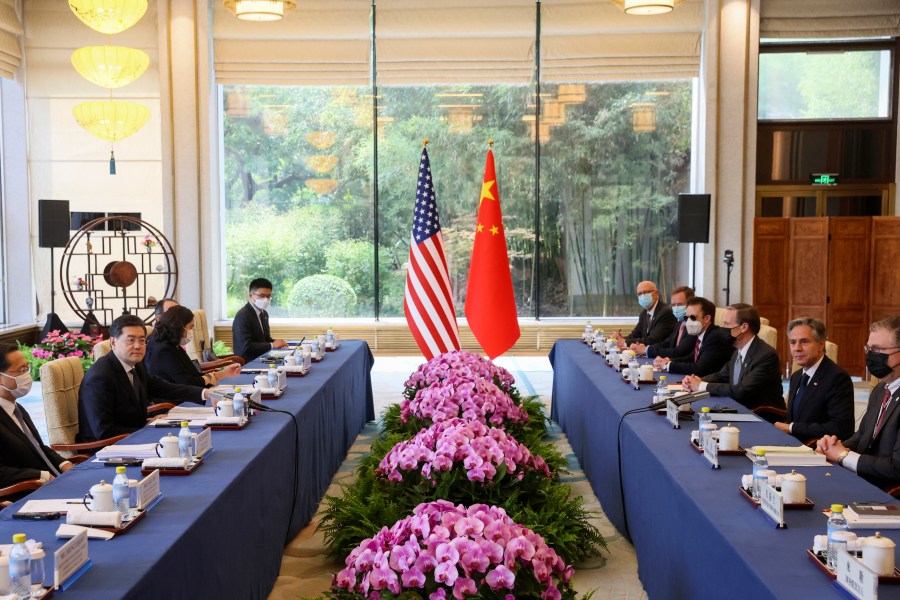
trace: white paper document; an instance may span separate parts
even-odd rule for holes
[[[61,524],[56,532],[56,537],[62,539],[73,538],[81,532],[86,530],[88,538],[93,539],[108,540],[113,538],[115,534],[105,530],[68,524]]]
[[[71,498],[69,499],[50,499],[28,500],[18,512],[25,513],[50,512],[67,512],[74,509],[85,509],[81,498]]]
[[[757,422],[763,420],[751,413],[714,413],[710,412],[710,417],[713,422]]]
[[[157,457],[156,447],[157,443],[149,443],[147,444],[117,444],[105,447],[96,453],[96,458],[102,460],[113,458],[132,458],[140,459],[144,458]]]

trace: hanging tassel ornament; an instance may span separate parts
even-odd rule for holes
[[[109,174],[111,175],[115,175],[116,173],[116,166],[115,162],[114,151],[111,150],[111,154],[109,164]]]

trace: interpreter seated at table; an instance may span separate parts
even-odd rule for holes
[[[713,324],[716,309],[715,304],[706,298],[696,297],[688,301],[686,317],[686,329],[695,341],[693,346],[688,353],[670,358],[658,357],[654,360],[654,368],[676,374],[689,374],[703,376],[718,372],[729,360],[733,352],[732,338],[728,331]]]
[[[262,278],[256,278],[249,285],[248,303],[237,312],[232,322],[234,353],[242,357],[247,363],[275,348],[282,348],[287,346],[286,341],[282,339],[273,339],[270,334],[269,317],[266,309],[270,306],[273,285],[269,280]]]
[[[79,425],[78,442],[95,441],[135,431],[146,425],[149,405],[159,402],[181,403],[186,402],[205,403],[208,391],[201,387],[173,384],[148,373],[143,361],[146,350],[146,330],[143,320],[133,315],[123,315],[114,320],[109,330],[112,351],[99,359],[88,369],[80,386],[78,403]]]
[[[32,386],[29,363],[15,345],[0,343],[0,471],[0,472],[0,487],[5,487],[21,481],[37,479],[47,481],[72,468],[71,463],[44,444],[28,413],[17,401],[28,394]]]
[[[866,353],[866,365],[869,372],[880,380],[870,394],[866,411],[856,432],[843,442],[835,435],[824,436],[817,443],[816,451],[824,455],[830,460],[858,474],[878,486],[900,485],[900,411],[897,406],[900,401],[900,314],[876,322],[871,325],[867,344],[864,349]]]
[[[659,294],[655,284],[649,281],[641,281],[637,287],[637,294],[638,302],[642,308],[637,324],[629,335],[623,338],[620,332],[615,332],[612,337],[617,340],[619,346],[623,347],[636,343],[650,345],[662,342],[670,335],[678,324],[670,306],[659,300]]]
[[[677,321],[677,325],[669,336],[661,342],[648,345],[638,342],[633,343],[628,347],[639,356],[645,356],[649,358],[654,358],[659,356],[666,357],[686,355],[694,349],[695,337],[688,334],[685,327],[685,320],[687,304],[695,295],[693,288],[686,286],[679,286],[673,290],[670,296],[670,306]]]
[[[825,355],[826,328],[824,323],[816,319],[804,317],[788,322],[788,339],[793,361],[801,367],[791,376],[788,394],[787,413],[787,422],[776,422],[774,426],[802,441],[834,434],[839,439],[845,439],[853,433],[854,423],[854,403],[853,386],[849,375]]]
[[[148,340],[146,355],[144,362],[150,374],[172,383],[205,387],[211,387],[223,379],[240,375],[241,369],[239,364],[235,363],[230,364],[223,369],[203,374],[198,363],[192,361],[183,347],[190,342],[194,327],[194,316],[192,311],[185,307],[176,305],[162,314]]]
[[[746,407],[752,409],[758,406],[771,406],[784,409],[785,405],[782,395],[780,361],[774,349],[757,336],[760,329],[760,318],[757,308],[741,303],[732,305],[726,308],[722,327],[730,333],[735,348],[730,359],[718,372],[707,375],[702,378],[694,375],[688,375],[681,381],[686,391],[707,391],[713,396],[724,396],[731,397]]]

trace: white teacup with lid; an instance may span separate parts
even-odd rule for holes
[[[115,506],[113,500],[113,485],[105,483],[105,480],[101,480],[98,484],[93,485],[83,499],[83,503],[88,510],[99,512],[111,512],[115,510]]]
[[[891,539],[882,536],[880,532],[876,532],[875,536],[863,538],[862,543],[863,554],[862,559],[864,564],[870,569],[876,573],[883,576],[894,576],[895,549],[896,545]]]
[[[806,477],[796,472],[796,470],[792,470],[791,473],[781,476],[781,489],[785,504],[803,504],[806,500]]]
[[[735,451],[739,449],[739,438],[740,430],[732,425],[730,422],[719,430],[718,444],[721,451]]]
[[[160,439],[160,440],[156,447],[156,452],[159,457],[164,458],[179,458],[178,438],[170,433]]]

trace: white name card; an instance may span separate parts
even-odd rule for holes
[[[88,548],[88,537],[87,530],[83,530],[54,552],[55,563],[54,574],[54,589],[60,589],[68,579],[78,572],[89,561]]]
[[[774,486],[766,484],[762,486],[761,490],[760,505],[760,509],[772,518],[780,529],[785,527],[784,516],[784,501],[782,493],[776,490]]]
[[[202,456],[212,449],[211,435],[212,437],[211,429],[207,428],[198,433],[192,433],[193,443],[193,456]]]
[[[679,409],[677,405],[670,399],[666,399],[666,417],[668,421],[672,424],[674,429],[680,429],[679,416],[678,418]]]
[[[278,371],[277,389],[282,390],[286,389],[287,385],[287,375],[286,371]]]
[[[158,469],[154,469],[151,473],[142,479],[138,485],[138,509],[147,509],[150,505],[160,494],[160,482]]]
[[[878,575],[867,567],[863,563],[852,556],[844,549],[840,549],[838,553],[836,575],[836,583],[856,598],[860,600],[868,600],[877,598],[878,580]]]
[[[703,452],[704,456],[711,464],[713,469],[719,469],[720,467],[718,459],[718,444],[716,439],[712,435],[708,435],[704,440],[701,434],[701,438],[703,441]]]

